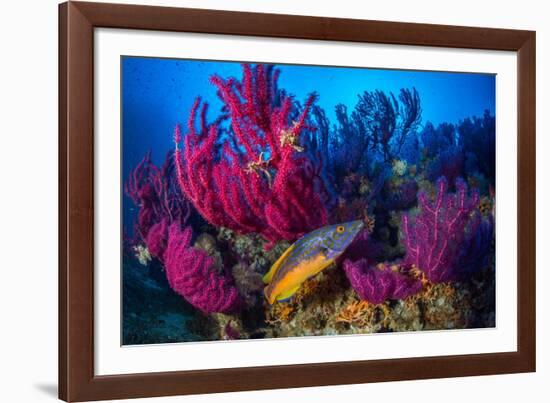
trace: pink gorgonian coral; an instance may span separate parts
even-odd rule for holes
[[[294,240],[306,233],[327,223],[327,210],[324,204],[328,196],[320,171],[322,167],[305,151],[301,136],[305,130],[315,130],[307,125],[307,117],[314,99],[312,94],[294,121],[290,117],[297,112],[291,98],[276,89],[278,73],[269,66],[259,65],[254,67],[244,64],[242,81],[232,78],[225,80],[216,75],[211,78],[211,82],[217,89],[226,113],[209,125],[206,120],[207,103],[200,106],[200,99],[196,100],[190,114],[187,126],[187,133],[183,136],[179,125],[175,130],[177,176],[182,191],[204,218],[213,225],[227,227],[239,233],[258,233],[272,243],[282,239]],[[199,131],[194,127],[199,114]]]
[[[185,224],[191,215],[191,205],[184,197],[180,190],[176,180],[173,153],[168,153],[161,169],[153,164],[150,151],[140,162],[132,171],[124,187],[126,195],[130,198],[138,208],[138,214],[134,229],[134,236],[139,241],[144,242],[152,255],[162,260],[168,237],[168,227],[173,222],[177,222],[181,225]]]
[[[422,287],[421,281],[417,279],[409,273],[411,268],[397,264],[393,266],[387,263],[380,264],[375,266],[369,266],[366,259],[361,259],[357,261],[345,260],[343,266],[345,273],[353,288],[362,299],[375,304],[381,303],[389,299],[403,299],[420,291]]]
[[[162,261],[167,244],[168,238],[168,228],[170,224],[167,218],[163,218],[160,222],[153,224],[150,228],[145,239],[145,243],[149,251],[152,256],[156,257]]]
[[[206,313],[212,313],[216,312],[225,313],[235,312],[242,307],[242,300],[230,277],[226,276],[216,264],[214,258],[210,256],[204,251],[191,246],[192,231],[191,227],[181,228],[177,222],[170,225],[167,247],[164,254],[164,261],[167,279],[170,286],[176,293],[180,295],[192,305]]]
[[[441,282],[460,279],[464,273],[472,271],[472,259],[474,255],[478,267],[483,264],[483,257],[487,255],[491,244],[493,233],[492,221],[481,219],[480,214],[477,208],[479,197],[477,191],[468,192],[466,183],[461,179],[456,179],[456,193],[448,193],[448,184],[446,179],[442,177],[436,183],[437,192],[435,200],[431,201],[425,193],[420,193],[418,198],[420,209],[420,213],[414,217],[408,214],[403,215],[403,238],[406,249],[405,263],[415,266],[424,273],[430,282]]]

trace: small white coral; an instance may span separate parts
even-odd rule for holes
[[[145,266],[149,265],[148,264],[152,259],[152,257],[149,251],[146,247],[142,245],[138,245],[133,247],[135,254],[136,257],[141,265]]]
[[[393,161],[392,168],[393,174],[400,177],[403,176],[407,171],[407,162],[404,160],[397,160],[397,159]]]

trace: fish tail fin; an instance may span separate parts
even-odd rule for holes
[[[283,253],[271,267],[269,271],[264,275],[262,279],[264,283],[265,284],[269,284],[277,270],[281,267],[282,264],[294,248],[294,244],[293,244]]]
[[[274,301],[270,298],[271,296],[271,292],[270,292],[272,287],[269,285],[264,288],[264,295],[266,299],[269,303],[269,304],[273,304]]]

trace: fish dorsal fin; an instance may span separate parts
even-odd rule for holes
[[[282,264],[293,250],[295,246],[295,244],[293,244],[283,253],[271,267],[269,271],[265,274],[262,280],[263,280],[264,284],[269,284],[277,270],[282,266]]]

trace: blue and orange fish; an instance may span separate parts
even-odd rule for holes
[[[276,301],[284,301],[294,295],[304,281],[320,272],[327,267],[339,257],[351,243],[359,232],[364,228],[364,221],[358,220],[341,224],[325,226],[303,236],[287,249],[272,266],[268,273],[262,279],[267,285],[264,290],[265,297],[271,305]]]

